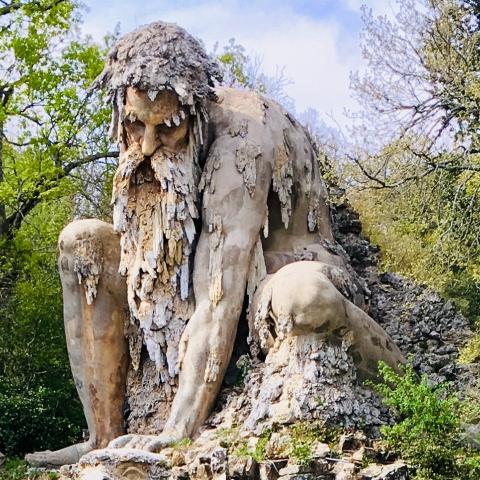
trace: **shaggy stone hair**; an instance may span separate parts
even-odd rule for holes
[[[221,74],[217,62],[207,55],[201,43],[182,28],[175,24],[158,21],[139,28],[123,36],[109,52],[104,70],[96,80],[93,87],[107,87],[112,101],[118,92],[129,86],[133,86],[148,91],[152,99],[158,91],[164,89],[170,89],[176,92],[182,104],[191,108],[203,103],[205,99],[212,95],[212,88],[216,80],[221,82]]]
[[[203,143],[202,134],[202,126],[208,119],[205,108],[205,102],[208,98],[215,99],[213,88],[216,81],[220,82],[222,78],[219,64],[206,53],[201,43],[177,24],[158,21],[139,28],[123,36],[109,52],[104,70],[94,82],[91,89],[106,88],[113,106],[110,134],[120,144],[124,143],[123,121],[125,117],[124,105],[127,86],[136,87],[147,92],[152,101],[156,98],[158,91],[166,89],[174,91],[177,95],[181,104],[188,109],[194,120],[194,132],[197,142]]]

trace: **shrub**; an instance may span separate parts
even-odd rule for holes
[[[48,389],[40,386],[26,391],[3,380],[0,383],[0,448],[6,455],[21,455],[38,450],[49,449],[57,449],[78,441],[81,436],[81,427],[83,420],[79,415],[78,401],[70,389]]]
[[[397,420],[395,424],[382,428],[382,433],[389,448],[412,465],[417,480],[471,480],[479,478],[480,456],[472,453],[462,442],[461,413],[464,407],[455,394],[450,393],[445,385],[432,387],[426,375],[418,378],[411,364],[406,364],[401,375],[396,373],[384,363],[380,363],[379,370],[384,382],[373,386],[383,397],[384,403],[391,408]]]

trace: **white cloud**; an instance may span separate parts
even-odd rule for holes
[[[326,18],[312,18],[301,14],[291,6],[279,3],[274,9],[268,2],[257,1],[241,2],[233,0],[221,2],[209,0],[186,7],[167,7],[156,4],[144,5],[141,10],[131,2],[112,1],[92,5],[90,14],[86,18],[85,31],[99,38],[108,29],[112,29],[118,20],[122,20],[122,31],[128,31],[142,24],[159,19],[176,22],[204,41],[208,49],[212,49],[215,41],[224,46],[232,36],[246,48],[247,52],[259,54],[263,59],[266,73],[273,74],[277,66],[285,66],[285,75],[295,82],[286,89],[293,98],[299,111],[312,107],[318,110],[325,120],[327,114],[333,114],[339,122],[343,123],[342,114],[343,108],[351,108],[355,105],[349,93],[349,71],[360,68],[361,60],[357,36],[360,18],[356,28],[342,24],[342,15],[334,17],[331,11]],[[362,2],[358,0],[341,0],[350,10],[358,10]],[[376,4],[387,4],[388,0],[369,0],[373,9]]]
[[[391,16],[394,14],[395,6],[395,0],[340,0],[344,5],[351,10],[356,11],[360,11],[361,7],[364,5],[371,9],[377,15],[384,15]]]

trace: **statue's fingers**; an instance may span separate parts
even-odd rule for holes
[[[148,444],[151,440],[151,437],[146,437],[138,440],[139,441],[135,444],[135,448],[140,449],[144,449]]]
[[[166,447],[174,443],[174,439],[169,437],[161,436],[160,436],[147,443],[147,445],[143,448],[146,450],[154,453],[158,453],[161,449]]]
[[[113,440],[109,443],[107,448],[123,448],[132,440],[133,436],[132,434],[127,434],[129,435],[124,435],[117,438]]]
[[[138,436],[133,436],[133,437],[125,446],[125,448],[137,449],[141,448],[141,446],[143,442],[143,438],[139,438]]]

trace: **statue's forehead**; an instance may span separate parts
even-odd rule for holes
[[[170,118],[179,111],[181,106],[177,95],[172,90],[162,90],[158,92],[154,100],[152,101],[149,95],[145,90],[141,90],[134,87],[128,87],[126,91],[125,109],[127,113],[134,112],[137,117],[154,117],[157,123],[161,123],[164,119]]]

